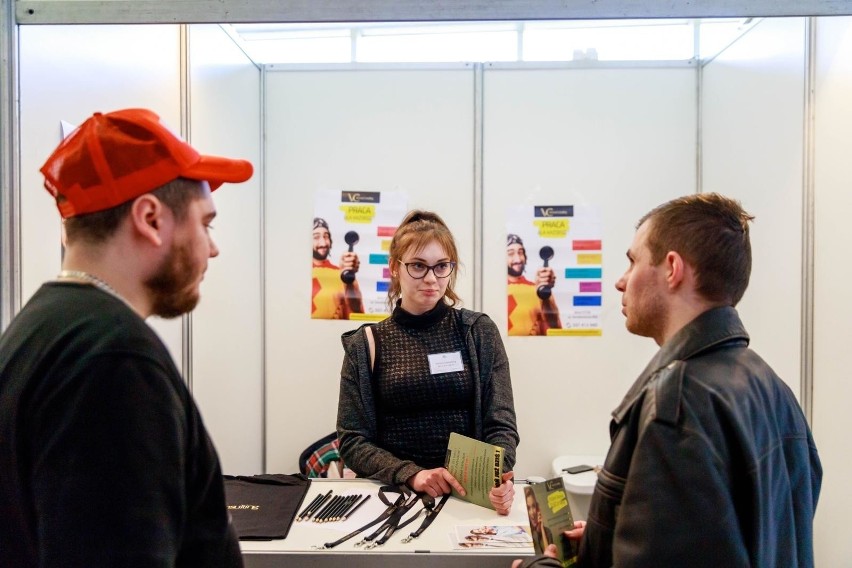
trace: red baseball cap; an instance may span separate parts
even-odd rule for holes
[[[52,154],[40,170],[45,176],[45,188],[54,196],[61,216],[67,218],[108,209],[149,192],[179,177],[209,182],[212,191],[226,182],[244,182],[252,176],[253,168],[249,161],[202,155],[175,135],[160,122],[158,115],[146,109],[126,109],[108,113],[95,113],[69,135]]]

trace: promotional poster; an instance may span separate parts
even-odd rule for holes
[[[387,291],[390,279],[388,264],[388,250],[397,226],[407,211],[407,195],[398,192],[348,191],[322,191],[317,193],[315,212],[312,225],[312,269],[311,318],[316,319],[338,319],[379,321],[388,316]]]
[[[602,280],[602,227],[598,208],[584,205],[527,205],[511,208],[507,214],[507,263],[508,335],[513,336],[601,336]]]

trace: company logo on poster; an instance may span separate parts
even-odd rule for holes
[[[342,202],[355,203],[380,203],[381,197],[381,192],[352,192],[344,191],[342,194]]]

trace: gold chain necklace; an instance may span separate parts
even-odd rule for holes
[[[70,279],[75,280],[83,280],[106,292],[130,306],[129,302],[124,298],[111,286],[106,282],[98,277],[87,272],[74,270],[62,270],[56,277],[61,280],[66,280]]]

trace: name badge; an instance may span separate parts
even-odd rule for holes
[[[451,372],[463,371],[463,364],[460,351],[455,352],[441,353],[428,355],[430,370],[432,375]]]

